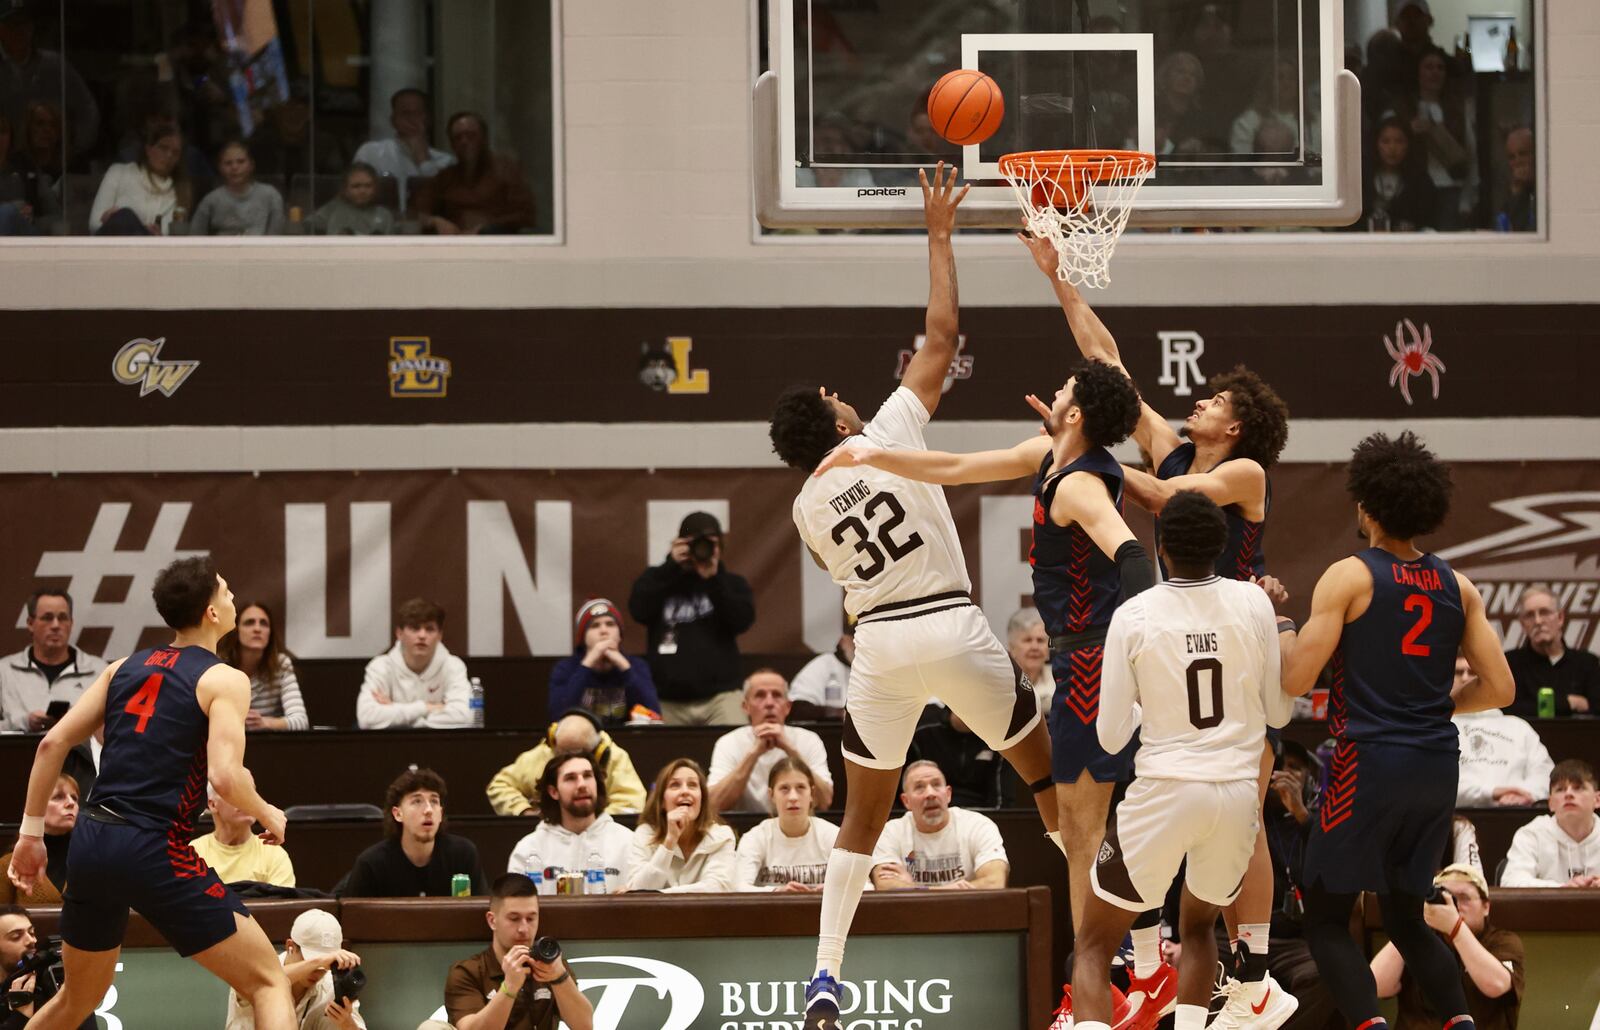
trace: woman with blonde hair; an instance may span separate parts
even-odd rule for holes
[[[710,893],[735,891],[735,834],[707,802],[706,771],[693,759],[680,758],[668,763],[658,774],[635,829],[629,864],[631,870],[626,889],[630,891],[654,890],[666,893],[695,892]]]
[[[25,895],[19,893],[8,874],[12,856],[9,852],[0,857],[0,903],[10,904],[61,905],[66,887],[67,859],[71,837],[79,812],[79,784],[73,776],[62,774],[58,778],[47,805],[44,821],[44,840],[47,856],[45,872],[31,892]]]

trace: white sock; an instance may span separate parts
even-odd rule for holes
[[[1270,922],[1266,923],[1241,923],[1238,927],[1238,940],[1244,944],[1250,953],[1258,955],[1267,955],[1269,951]]]
[[[1062,838],[1061,832],[1058,830],[1054,831],[1047,831],[1047,835],[1057,848],[1059,849],[1065,858],[1066,850]]]
[[[1140,979],[1148,979],[1157,973],[1161,965],[1160,944],[1160,926],[1154,926],[1132,929],[1131,933],[1134,950],[1134,975]]]
[[[816,973],[826,972],[836,979],[840,977],[846,938],[871,868],[871,856],[835,848],[831,851],[826,871],[822,900],[816,966]]]
[[[1204,1030],[1208,1013],[1207,1006],[1183,1004],[1177,1004],[1174,1015],[1174,1030]]]

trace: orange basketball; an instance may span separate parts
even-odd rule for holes
[[[1001,92],[992,78],[983,72],[970,69],[958,69],[942,76],[929,93],[928,110],[931,126],[938,135],[950,143],[961,146],[981,143],[991,137],[999,128],[1004,114],[1004,104]]]

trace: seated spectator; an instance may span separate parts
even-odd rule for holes
[[[802,759],[813,771],[816,779],[816,802],[823,809],[833,802],[833,782],[827,766],[827,748],[813,730],[785,725],[790,709],[787,681],[773,669],[762,669],[751,674],[745,681],[743,707],[750,724],[727,732],[716,741],[712,754],[710,774],[710,804],[717,813],[732,811],[774,813],[766,786],[772,767],[785,756]]]
[[[371,167],[381,176],[394,179],[398,187],[398,197],[402,211],[408,208],[408,179],[434,176],[455,162],[453,155],[431,147],[431,99],[423,90],[408,87],[396,91],[391,97],[391,122],[395,135],[391,139],[369,141],[358,147],[353,160]]]
[[[997,889],[1006,887],[1009,870],[1008,857],[997,825],[984,815],[950,805],[952,793],[939,767],[929,760],[909,762],[903,774],[901,799],[908,812],[885,825],[873,854],[872,885],[879,890],[921,888],[944,889]]]
[[[1423,904],[1423,913],[1428,926],[1447,940],[1459,966],[1469,1014],[1476,1027],[1515,1029],[1525,982],[1524,947],[1518,934],[1491,926],[1487,883],[1481,873],[1469,866],[1452,865],[1440,872],[1433,882],[1446,891],[1439,902]],[[1412,975],[1394,942],[1388,943],[1370,962],[1379,998],[1398,997],[1398,1018],[1394,1030],[1418,1030],[1440,1026],[1449,1016],[1434,1012],[1417,978]]]
[[[1218,147],[1220,132],[1218,119],[1205,102],[1206,72],[1199,59],[1189,52],[1176,51],[1164,58],[1156,70],[1155,81],[1156,149],[1158,154],[1173,154],[1181,151],[1186,144],[1191,144],[1200,152],[1208,152]]]
[[[1524,806],[1543,800],[1547,795],[1546,786],[1553,762],[1535,730],[1525,720],[1496,709],[1452,716],[1459,733],[1460,765],[1457,795],[1457,807]],[[1457,656],[1453,690],[1460,690],[1475,678],[1464,656]]]
[[[451,1027],[460,1030],[552,1030],[562,1024],[574,1030],[594,1030],[593,1009],[562,957],[547,963],[536,960],[531,951],[539,930],[539,902],[530,880],[519,874],[507,873],[494,881],[486,919],[492,936],[490,946],[478,954],[455,963],[448,972],[444,993],[446,1013]]]
[[[723,564],[724,536],[716,517],[701,511],[684,517],[665,561],[644,571],[632,585],[629,603],[630,616],[648,629],[647,656],[668,725],[735,725],[743,721],[739,684],[740,654],[736,638],[750,628],[756,618],[752,592],[746,579],[728,571]]]
[[[631,723],[650,724],[661,722],[660,706],[648,664],[640,657],[629,658],[622,651],[622,625],[619,610],[606,598],[587,600],[577,611],[573,654],[557,663],[550,674],[548,706],[552,714],[580,708],[593,714],[606,729]]]
[[[962,808],[995,808],[1003,806],[1009,779],[1007,773],[1009,766],[1002,756],[979,737],[950,709],[941,705],[928,705],[913,736],[908,758],[931,762],[945,773],[944,780],[952,794],[952,803]]]
[[[35,46],[35,23],[30,4],[21,0],[11,0],[0,14],[0,112],[17,124],[23,120],[27,106],[34,102],[57,104],[64,101],[73,133],[70,143],[72,152],[82,154],[93,146],[99,131],[99,110],[92,93],[79,73],[59,53]]]
[[[587,751],[559,751],[548,761],[539,779],[539,826],[513,847],[507,871],[532,876],[537,870],[549,886],[542,893],[555,893],[554,877],[564,873],[601,869],[605,873],[607,893],[617,893],[627,882],[633,833],[615,822],[606,811],[606,787],[603,778],[597,777],[595,757]]]
[[[248,148],[243,142],[233,141],[223,145],[218,155],[217,165],[222,183],[203,198],[193,216],[190,231],[192,235],[282,235],[286,221],[283,197],[276,188],[255,180],[255,165]]]
[[[10,852],[0,857],[0,903],[61,904],[67,885],[67,859],[72,834],[79,812],[79,788],[75,778],[63,774],[58,778],[48,802],[44,819],[44,841],[47,857],[44,874],[29,895],[20,895],[8,875],[12,856]]]
[[[469,234],[509,234],[533,228],[534,200],[519,163],[490,149],[488,125],[478,113],[459,112],[447,123],[447,133],[456,161],[420,188],[411,201],[425,228],[442,235]]]
[[[182,137],[175,123],[157,120],[146,126],[136,159],[132,162],[111,164],[102,179],[91,207],[89,226],[95,235],[162,235],[168,233],[173,222],[184,222],[192,205],[191,187],[180,162],[183,151]]]
[[[376,202],[377,172],[369,165],[357,162],[346,171],[341,193],[318,209],[310,220],[311,232],[323,235],[386,235],[395,232],[394,214],[387,208]]]
[[[1007,624],[1007,649],[1010,656],[1032,685],[1040,703],[1040,711],[1048,714],[1055,690],[1049,647],[1049,637],[1037,608],[1027,607],[1020,609],[1011,616]]]
[[[809,767],[799,759],[785,757],[773,766],[768,778],[769,805],[779,813],[745,832],[737,847],[737,888],[745,891],[820,892],[839,827],[815,816],[815,778]]]
[[[219,641],[218,658],[248,675],[251,683],[250,708],[246,717],[246,730],[308,730],[310,725],[291,656],[281,645],[275,630],[276,616],[263,602],[255,601],[239,606],[236,631]]]
[[[850,668],[855,655],[854,624],[847,624],[833,652],[816,656],[797,672],[789,687],[792,715],[798,721],[838,721],[843,720]]]
[[[1291,150],[1299,145],[1300,84],[1298,67],[1293,61],[1279,60],[1269,64],[1261,73],[1257,81],[1250,106],[1233,120],[1230,132],[1230,150],[1237,154],[1248,154],[1254,152],[1255,141],[1263,123],[1269,120],[1276,121],[1288,129],[1292,137]]]
[[[343,931],[338,919],[330,912],[320,909],[310,909],[299,914],[294,921],[279,960],[289,981],[298,1030],[365,1030],[366,1024],[359,1011],[359,1000],[334,999],[334,969],[347,970],[362,964],[360,956],[343,948]],[[254,1006],[236,991],[230,990],[225,1030],[255,1030]]]
[[[215,870],[224,884],[250,881],[288,887],[297,885],[293,865],[285,846],[265,844],[253,831],[254,818],[222,798],[208,784],[208,806],[214,827],[212,832],[196,838],[190,843],[197,854]]]
[[[385,822],[385,840],[363,851],[335,893],[344,897],[452,897],[452,877],[462,873],[470,877],[472,895],[488,893],[477,849],[470,839],[444,832],[446,786],[443,778],[430,769],[412,767],[395,779],[386,790],[385,807],[390,818]]]
[[[548,762],[557,752],[586,752],[593,755],[602,775],[607,802],[602,809],[613,815],[637,812],[645,805],[645,791],[630,756],[600,727],[597,719],[587,711],[576,709],[566,713],[548,729],[544,740],[536,747],[519,755],[513,763],[501,769],[489,783],[486,793],[497,815],[538,816],[542,807],[540,781]]]
[[[73,600],[65,591],[45,589],[33,592],[27,600],[26,627],[32,640],[27,648],[0,660],[0,729],[34,733],[46,731],[56,720],[50,714],[51,704],[72,704],[84,693],[105,666],[103,659],[70,646],[73,627]]]
[[[1600,820],[1595,817],[1600,800],[1594,767],[1582,760],[1570,759],[1557,764],[1550,775],[1549,815],[1538,817],[1515,832],[1499,883],[1506,887],[1600,887]]]
[[[1527,719],[1538,717],[1538,695],[1541,688],[1551,688],[1554,699],[1554,714],[1559,717],[1600,711],[1600,657],[1587,650],[1567,648],[1564,641],[1566,614],[1558,598],[1546,587],[1531,587],[1524,591],[1519,602],[1519,619],[1525,638],[1521,645],[1505,652],[1516,685],[1516,699],[1504,711]]]
[[[420,597],[403,602],[395,614],[395,646],[368,662],[357,704],[358,725],[362,729],[412,728],[457,728],[469,725],[471,689],[464,663],[441,644],[446,612],[437,604]]]
[[[706,780],[704,771],[693,759],[681,758],[668,763],[658,775],[635,830],[629,860],[630,872],[626,890],[671,893],[714,893],[736,891],[736,864],[735,833],[706,801]]]
[[[1363,182],[1363,211],[1360,225],[1370,231],[1395,231],[1410,232],[1434,228],[1435,199],[1433,182],[1424,172],[1412,154],[1409,130],[1399,118],[1392,116],[1383,119],[1376,136],[1373,166]]]
[[[1525,126],[1518,126],[1507,133],[1505,141],[1508,175],[1508,195],[1496,216],[1493,228],[1505,232],[1532,232],[1537,230],[1537,197],[1535,141],[1532,129]]]
[[[1470,99],[1449,81],[1449,62],[1443,51],[1434,46],[1419,57],[1411,89],[1397,98],[1391,112],[1409,127],[1419,163],[1435,186],[1434,227],[1442,231],[1458,231],[1466,227],[1462,216],[1473,207],[1477,185],[1475,116]]]

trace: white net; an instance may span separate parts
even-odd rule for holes
[[[1110,283],[1109,261],[1126,226],[1135,195],[1155,169],[1154,157],[1146,153],[1114,151],[1044,151],[1005,155],[998,165],[1013,189],[1024,215],[1026,232],[1050,241],[1059,255],[1057,277],[1074,285],[1102,288]]]

